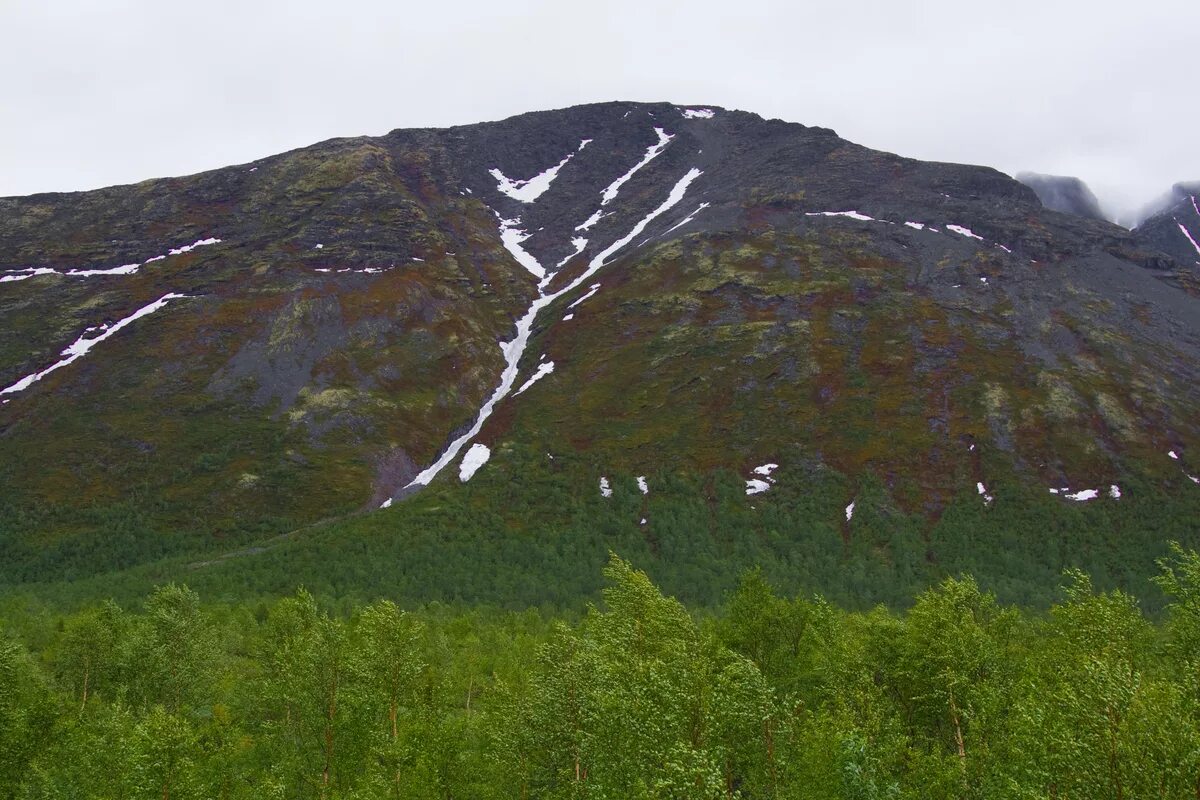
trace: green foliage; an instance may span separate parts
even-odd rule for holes
[[[759,571],[745,574],[720,615],[696,617],[624,559],[608,556],[602,601],[576,619],[433,605],[405,612],[389,600],[334,610],[303,590],[268,605],[202,605],[193,590],[171,584],[159,589],[135,612],[106,602],[63,615],[32,608],[4,620],[24,641],[0,639],[0,795],[27,798],[688,798],[900,800],[1066,797],[1117,798],[1192,798],[1200,771],[1200,675],[1193,650],[1197,554],[1176,546],[1159,579],[1169,598],[1166,621],[1154,624],[1126,592],[1097,590],[1085,574],[1068,572],[1060,600],[1047,615],[1005,607],[969,577],[947,579],[917,596],[906,613],[841,611],[819,598],[782,598]]]

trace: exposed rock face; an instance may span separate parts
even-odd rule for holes
[[[1190,285],[1193,289],[1200,288],[1200,182],[1177,183],[1168,194],[1162,208],[1141,223],[1135,230],[1136,237],[1145,248],[1167,254],[1194,279]]]
[[[1097,199],[1086,183],[1075,177],[1059,176],[1025,172],[1017,175],[1017,180],[1033,189],[1044,206],[1049,209],[1077,216],[1105,222],[1107,218],[1102,210]]]
[[[916,161],[854,145],[826,130],[721,109],[617,102],[527,114],[499,122],[331,141],[234,168],[83,193],[0,200],[0,390],[43,368],[90,327],[112,322],[168,292],[187,295],[23,390],[0,395],[0,475],[13,513],[49,506],[47,526],[65,537],[95,535],[95,513],[131,503],[144,530],[246,540],[398,497],[459,437],[491,447],[487,470],[505,469],[505,442],[584,454],[620,469],[716,469],[767,457],[774,446],[803,447],[813,464],[903,487],[912,507],[934,515],[950,497],[982,480],[981,450],[1020,480],[1043,485],[1107,483],[1190,441],[1200,453],[1200,306],[1186,240],[1163,219],[1131,232],[1098,218],[1090,192],[1075,182],[1071,216],[1048,210],[1033,189],[990,168]],[[23,528],[6,539],[10,564],[38,559]],[[1200,241],[1200,216],[1181,204],[1172,214]],[[70,271],[125,266],[136,270],[84,277]],[[156,258],[208,238],[221,242]],[[435,479],[457,482],[455,467]]]

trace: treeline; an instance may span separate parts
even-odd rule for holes
[[[79,606],[108,596],[132,606],[158,585],[185,582],[210,602],[244,603],[287,595],[303,584],[315,595],[360,604],[386,596],[410,608],[429,602],[498,605],[510,610],[579,611],[587,601],[598,601],[608,552],[617,552],[650,575],[663,590],[693,607],[719,608],[747,569],[760,568],[767,580],[788,596],[819,594],[839,607],[865,611],[879,604],[902,610],[922,591],[953,575],[970,574],[1002,603],[1046,609],[1059,598],[1058,585],[1065,569],[1081,569],[1101,591],[1119,588],[1137,596],[1150,615],[1160,612],[1166,599],[1152,579],[1169,540],[1200,549],[1200,488],[1180,476],[1184,484],[1163,486],[1130,477],[1122,481],[1123,495],[1078,504],[1015,480],[988,479],[994,502],[986,505],[970,483],[935,521],[903,511],[882,482],[868,474],[855,483],[827,469],[781,468],[770,491],[747,497],[744,476],[718,471],[707,475],[651,473],[648,494],[641,493],[633,475],[606,470],[614,496],[601,498],[594,468],[569,457],[505,450],[511,468],[483,470],[468,483],[441,481],[390,509],[335,520],[279,538],[245,540],[241,548],[229,545],[143,563],[147,553],[163,554],[187,537],[178,531],[151,546],[152,528],[130,528],[116,519],[60,541],[47,519],[6,514],[0,500],[0,598],[38,597],[61,606]],[[845,507],[854,500],[853,520],[846,521]]]
[[[1157,580],[1169,599],[1165,621],[1151,623],[1127,593],[1095,591],[1083,573],[1068,574],[1061,601],[1045,614],[1004,607],[969,578],[950,579],[918,596],[907,613],[841,611],[819,598],[779,598],[759,573],[746,574],[718,616],[698,618],[616,556],[605,569],[604,603],[576,619],[437,607],[407,613],[387,600],[332,614],[304,591],[265,606],[205,606],[193,591],[174,584],[157,589],[136,612],[106,602],[72,614],[8,613],[0,646],[0,796],[24,798],[902,798],[1195,798],[1200,791],[1200,554],[1176,548]]]

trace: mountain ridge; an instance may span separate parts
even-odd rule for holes
[[[1045,210],[1031,189],[990,168],[914,161],[845,142],[832,131],[714,107],[616,102],[525,114],[499,122],[337,139],[235,167],[79,194],[0,199],[0,345],[0,383],[10,387],[47,366],[72,338],[103,335],[133,311],[169,294],[185,296],[6,398],[0,409],[9,526],[1,538],[14,584],[102,551],[90,574],[145,564],[161,555],[235,548],[323,519],[377,507],[428,484],[453,505],[470,502],[476,482],[499,498],[524,495],[487,477],[572,473],[569,498],[590,497],[606,474],[678,476],[685,486],[725,470],[769,486],[763,495],[743,495],[747,509],[773,497],[775,482],[829,470],[845,479],[836,506],[856,502],[856,490],[880,480],[890,508],[933,523],[966,499],[989,508],[1007,482],[1097,503],[1122,503],[1109,488],[1136,485],[1174,497],[1189,489],[1200,344],[1196,269],[1139,232]],[[554,520],[544,509],[503,524],[519,532]],[[644,508],[628,524],[644,535],[664,524]],[[828,522],[850,543],[857,525],[847,515]],[[126,531],[123,546],[99,541],[111,525]],[[770,462],[784,465],[766,480],[752,470]]]

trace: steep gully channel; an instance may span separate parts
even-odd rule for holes
[[[497,405],[511,393],[518,376],[519,364],[528,344],[534,323],[540,311],[584,284],[618,252],[643,232],[651,222],[680,202],[690,186],[703,172],[693,167],[676,182],[663,202],[643,218],[625,235],[592,257],[583,271],[563,287],[551,292],[548,287],[556,273],[546,269],[520,245],[529,236],[520,227],[520,218],[506,219],[497,213],[502,243],[519,263],[540,279],[537,296],[516,324],[516,334],[512,340],[498,343],[506,361],[499,383],[481,407],[471,427],[448,445],[437,460],[417,475],[397,496],[404,496],[425,487],[474,440]],[[560,168],[576,154],[572,153],[556,165],[526,181],[512,181],[498,169],[490,170],[501,192],[522,202],[532,203],[549,188]],[[643,158],[602,192],[600,206],[592,216],[575,228],[575,232],[585,232],[600,219],[603,207],[615,199],[622,185],[664,150],[673,136],[656,127],[658,141],[648,148]],[[483,444],[475,444],[464,458],[460,476],[465,481],[486,461],[490,452]],[[582,252],[588,243],[584,237],[573,237],[574,254],[555,266],[560,268],[572,257]],[[583,150],[591,140],[583,140],[576,152]],[[380,507],[389,507],[395,498],[388,498]]]

